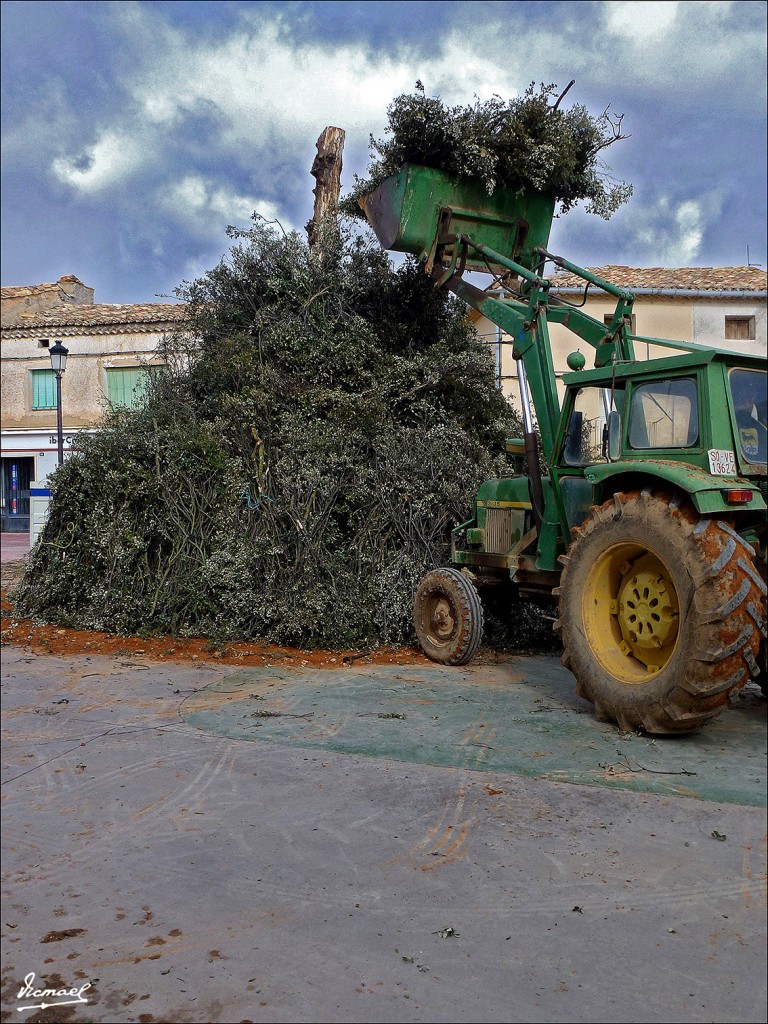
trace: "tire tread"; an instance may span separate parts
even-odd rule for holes
[[[729,524],[698,515],[683,495],[646,490],[615,495],[598,507],[593,507],[582,526],[574,532],[560,581],[559,615],[556,627],[563,643],[563,663],[577,676],[577,693],[594,704],[597,717],[614,721],[623,729],[641,728],[650,733],[680,733],[700,727],[727,707],[730,695],[744,685],[753,674],[761,633],[765,628],[764,615],[759,610],[764,601],[765,587],[754,563],[754,551]],[[690,581],[686,603],[681,599],[681,642],[686,650],[674,666],[676,657],[647,683],[631,684],[609,679],[590,652],[583,631],[578,628],[579,586],[589,560],[594,560],[606,531],[635,529],[637,535],[662,536]]]

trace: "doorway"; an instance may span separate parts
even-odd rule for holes
[[[0,475],[0,531],[11,533],[28,533],[30,528],[30,486],[34,472],[34,457],[4,457],[1,461],[2,465]]]

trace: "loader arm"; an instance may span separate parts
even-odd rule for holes
[[[556,425],[560,415],[560,405],[556,387],[546,315],[542,316],[537,304],[532,311],[528,305],[511,300],[501,300],[493,297],[459,277],[453,277],[444,282],[444,286],[481,313],[508,334],[514,341],[514,356],[523,360],[533,403],[536,413],[545,458],[550,461],[554,447]]]
[[[467,235],[440,238],[432,273],[436,286],[446,287],[504,331],[513,339],[513,356],[523,361],[541,436],[542,447],[548,463],[552,457],[560,408],[548,326],[549,322],[562,324],[595,350],[595,367],[605,366],[615,360],[634,360],[632,337],[628,332],[634,295],[608,283],[589,271],[539,248],[536,252],[617,298],[617,306],[611,324],[607,325],[562,300],[551,300],[549,293],[551,281],[484,245],[477,244]],[[490,265],[500,265],[522,278],[522,292],[528,300],[498,298],[465,281],[462,276],[469,250],[482,255]]]

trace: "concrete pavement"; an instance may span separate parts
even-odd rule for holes
[[[394,669],[309,673],[163,664],[136,657],[52,658],[7,648],[4,657],[3,1020],[144,1021],[611,1021],[764,1021],[766,1014],[766,820],[751,782],[740,789],[734,774],[765,782],[765,704],[754,694],[703,733],[668,742],[621,736],[563,698],[571,677],[552,659],[515,659],[506,666],[430,670],[437,674],[398,680]],[[39,987],[76,989],[87,1003],[20,1013],[22,980],[32,972]],[[657,773],[663,789],[641,792],[633,780]]]

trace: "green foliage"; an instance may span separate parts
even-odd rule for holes
[[[417,81],[415,93],[398,95],[388,107],[388,139],[370,139],[372,158],[367,179],[356,178],[355,186],[339,206],[348,216],[363,217],[357,201],[408,162],[435,167],[455,177],[482,181],[489,195],[499,188],[517,191],[535,189],[559,201],[561,213],[570,209],[581,200],[587,200],[587,210],[607,219],[631,196],[633,188],[625,183],[611,182],[598,154],[621,138],[621,118],[612,118],[608,109],[594,118],[582,104],[561,110],[554,85],[529,86],[523,96],[506,101],[497,96],[470,106],[447,106],[438,98],[427,97],[423,85]]]
[[[433,286],[412,262],[395,271],[378,248],[328,232],[320,258],[297,234],[283,235],[256,222],[249,232],[230,231],[234,243],[227,260],[178,291],[190,310],[189,330],[167,342],[167,371],[153,377],[142,408],[110,413],[96,433],[79,437],[81,456],[68,459],[54,476],[51,515],[16,599],[21,613],[81,628],[207,636],[215,640],[255,638],[309,647],[399,642],[410,636],[410,606],[416,582],[427,569],[446,563],[451,526],[467,517],[477,485],[502,464],[503,439],[521,426],[495,385],[489,351],[467,324],[463,306]]]

